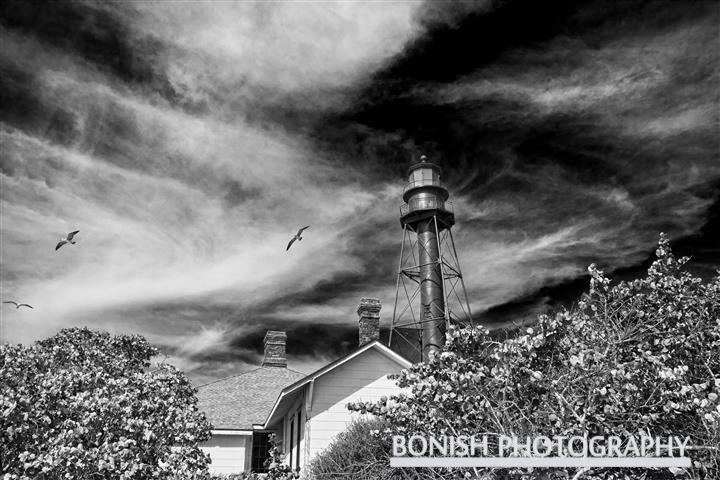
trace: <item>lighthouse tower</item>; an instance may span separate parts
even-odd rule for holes
[[[408,181],[403,194],[404,203],[400,208],[400,221],[403,231],[403,236],[397,280],[395,304],[389,346],[413,361],[427,360],[431,352],[439,350],[445,342],[444,333],[451,323],[468,325],[472,323],[469,303],[456,251],[451,228],[456,222],[448,191],[440,182],[441,168],[422,155],[420,162],[411,165],[408,171]]]

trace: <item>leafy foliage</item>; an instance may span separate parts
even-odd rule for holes
[[[270,451],[270,456],[265,463],[268,468],[268,472],[265,478],[268,480],[290,480],[300,478],[299,472],[299,468],[295,470],[291,469],[284,461],[287,456],[281,449],[281,442],[275,434],[271,434],[269,440],[271,446]]]
[[[459,435],[584,436],[690,436],[692,446],[688,453],[693,461],[692,469],[654,470],[611,469],[588,471],[536,470],[453,471],[435,473],[440,476],[481,475],[487,477],[566,478],[573,475],[585,478],[672,478],[676,476],[720,479],[720,275],[707,284],[682,269],[688,259],[676,259],[671,252],[668,239],[662,234],[655,261],[644,279],[612,285],[610,280],[595,265],[590,265],[591,287],[574,309],[538,318],[537,324],[519,336],[502,341],[494,340],[485,328],[449,329],[443,351],[427,362],[416,364],[396,376],[397,384],[409,392],[392,397],[389,402],[351,404],[350,409],[374,414],[390,423],[392,434]]]
[[[159,479],[206,478],[209,460],[196,444],[210,437],[210,426],[202,413],[198,411],[195,390],[182,372],[167,364],[161,364],[149,371],[151,357],[158,352],[141,336],[112,335],[85,329],[64,329],[53,337],[29,346],[7,345],[0,346],[0,454],[4,479],[109,478],[154,478]]]
[[[318,480],[326,480],[338,478],[351,478],[361,480],[365,479],[370,480],[383,478],[388,472],[389,459],[392,446],[390,439],[381,433],[390,433],[387,422],[376,418],[353,422],[342,432],[337,435],[329,446],[312,460],[308,468],[311,478]]]

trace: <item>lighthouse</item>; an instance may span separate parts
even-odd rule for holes
[[[396,296],[389,345],[413,361],[427,360],[433,352],[439,351],[444,343],[444,334],[450,324],[472,324],[470,308],[452,234],[455,217],[452,204],[449,200],[449,192],[441,182],[441,167],[422,156],[419,161],[411,165],[408,170],[408,180],[403,193],[403,203],[400,208],[400,222],[403,233],[396,287]]]

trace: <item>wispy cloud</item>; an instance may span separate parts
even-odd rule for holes
[[[162,347],[170,360],[201,380],[222,376],[255,366],[261,356],[262,335],[267,328],[288,329],[291,364],[306,371],[355,345],[356,304],[363,295],[383,298],[383,322],[390,321],[401,232],[397,218],[404,172],[410,157],[422,151],[443,164],[458,215],[455,237],[474,312],[493,316],[505,306],[521,305],[502,314],[501,322],[524,321],[562,296],[553,290],[581,279],[592,260],[610,269],[632,266],[648,258],[659,230],[681,237],[700,231],[717,196],[717,97],[718,62],[706,45],[716,43],[716,12],[702,2],[690,9],[659,1],[650,12],[639,4],[539,7],[520,2],[455,2],[442,11],[429,2],[296,2],[136,3],[56,2],[34,13],[21,2],[2,14],[0,64],[1,295],[35,304],[33,314],[3,311],[4,331],[11,341],[29,342],[72,324],[143,334]],[[78,244],[53,251],[56,240],[79,228]],[[310,224],[303,241],[285,253],[286,243],[299,226]]]
[[[252,116],[254,106],[276,102],[297,102],[328,108],[341,99],[334,91],[365,80],[369,74],[388,62],[421,29],[413,17],[421,4],[414,2],[388,2],[369,5],[365,2],[219,2],[209,6],[199,3],[163,2],[133,4],[137,19],[133,24],[138,41],[147,36],[159,36],[170,48],[166,49],[167,77],[174,89],[195,104],[211,104],[214,109],[239,109],[239,115]]]

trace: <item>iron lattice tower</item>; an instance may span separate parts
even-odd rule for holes
[[[452,203],[448,202],[449,192],[440,181],[441,170],[439,166],[427,161],[423,155],[418,163],[413,164],[408,171],[409,180],[403,195],[404,204],[400,206],[401,223],[403,235],[397,279],[393,321],[389,339],[389,346],[414,362],[427,360],[431,352],[439,350],[444,343],[444,334],[450,324],[472,325],[472,318],[468,299],[451,229],[455,222]]]

